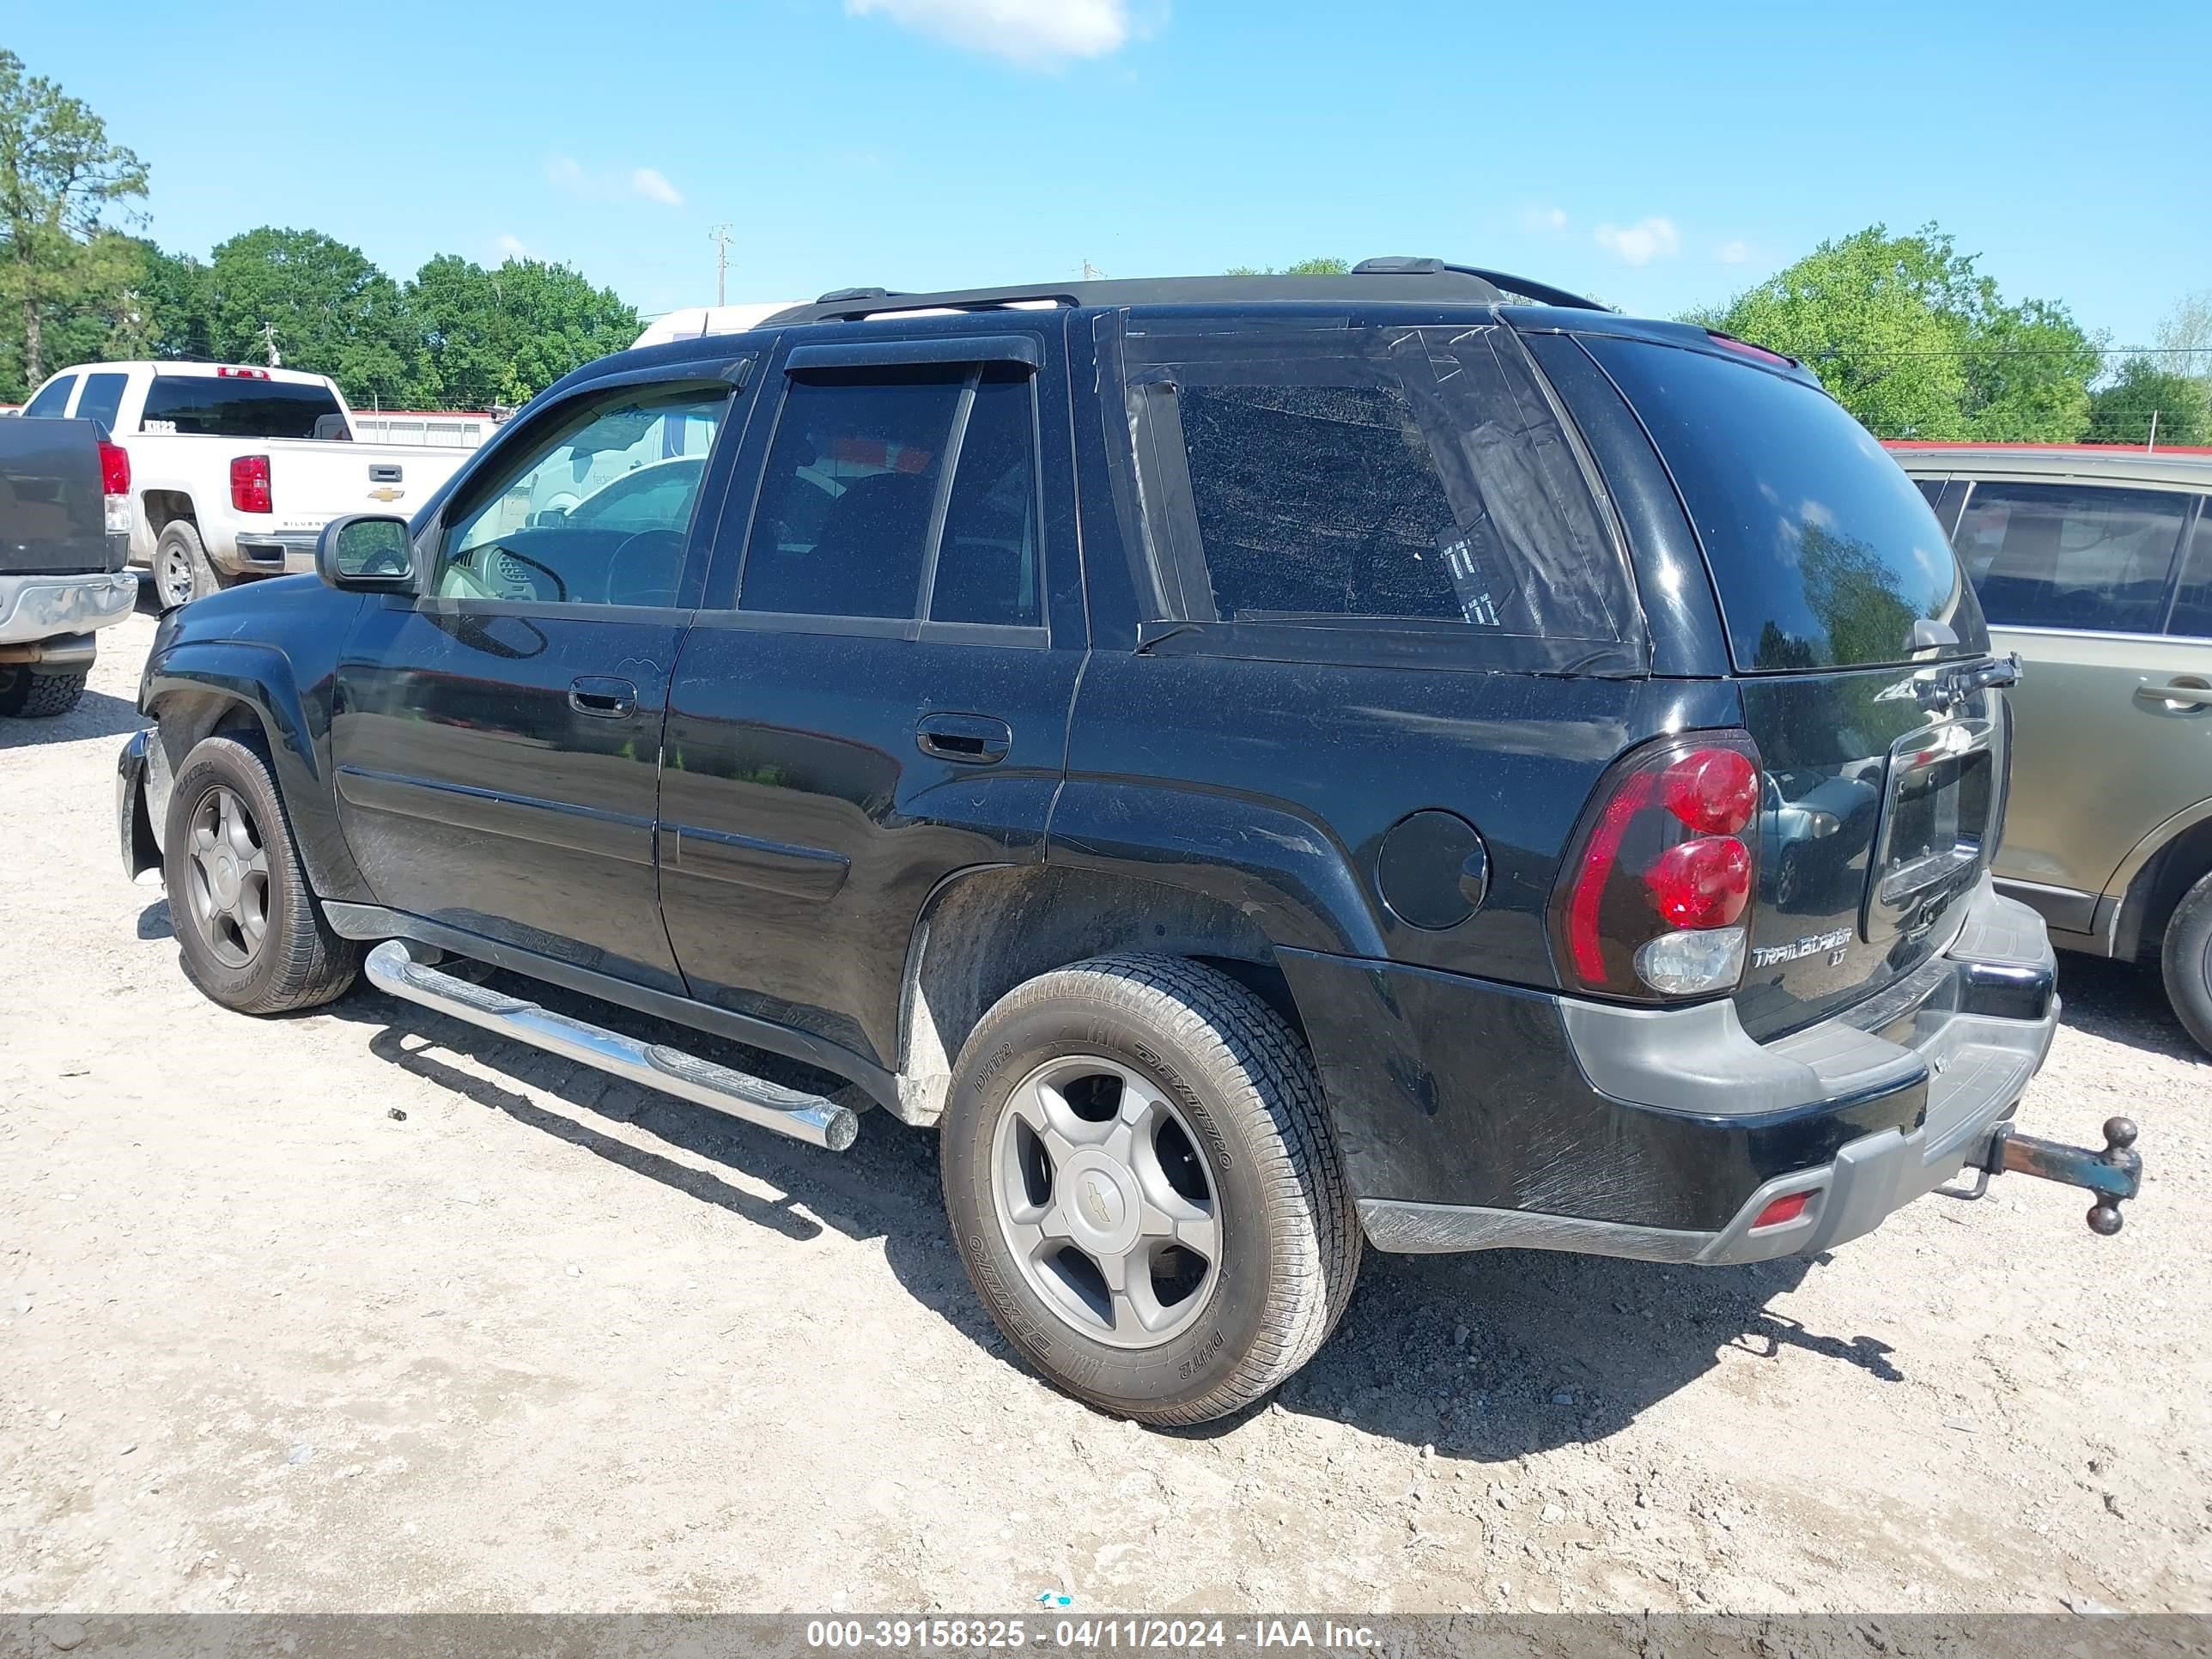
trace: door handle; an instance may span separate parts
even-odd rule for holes
[[[2145,702],[2199,707],[2212,706],[2212,684],[2191,678],[2176,681],[2162,685],[2148,684],[2138,687],[2135,694],[2136,697]]]
[[[637,689],[632,683],[617,678],[600,677],[582,677],[572,682],[568,698],[569,707],[579,714],[604,719],[626,719],[635,713],[637,706]]]
[[[988,765],[1004,759],[1010,750],[1012,734],[1007,723],[992,717],[960,714],[934,714],[924,716],[916,727],[917,745],[924,754],[961,764]]]

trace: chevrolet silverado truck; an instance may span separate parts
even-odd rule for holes
[[[126,456],[88,421],[33,422],[0,419],[0,716],[51,717],[76,707],[96,653],[95,631],[131,614],[137,597],[138,580],[123,567],[130,465]]]
[[[249,578],[312,569],[316,532],[335,516],[390,507],[404,512],[428,500],[471,453],[468,448],[356,443],[351,412],[334,382],[325,377],[287,369],[183,362],[89,363],[64,370],[44,383],[23,410],[26,417],[66,416],[98,421],[130,456],[136,488],[131,494],[130,562],[152,570],[155,595],[166,610]]]
[[[1967,1197],[2008,1169],[2084,1186],[2107,1233],[2141,1176],[2124,1120],[2093,1151],[2034,1139],[2014,1123],[2060,1012],[2044,921],[1990,884],[2007,801],[2013,662],[1992,655],[1975,597],[1922,494],[1799,363],[1695,325],[1630,320],[1543,284],[1430,259],[1383,258],[1342,276],[1096,282],[927,295],[845,289],[737,334],[674,340],[580,368],[532,404],[415,514],[335,521],[306,576],[204,599],[161,624],[117,785],[125,870],[165,878],[186,974],[222,1006],[265,1014],[327,1002],[356,982],[835,1152],[860,1132],[854,1103],[936,1133],[951,1233],[981,1300],[1043,1375],[1101,1409],[1188,1425],[1246,1407],[1305,1363],[1339,1320],[1364,1252],[1549,1249],[1717,1267],[1831,1250],[1939,1187]],[[774,1082],[635,1030],[640,1012],[805,1064]],[[641,451],[670,457],[564,512],[532,507],[553,489]],[[584,994],[589,1018],[541,1005],[535,984]]]

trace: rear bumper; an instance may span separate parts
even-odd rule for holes
[[[1534,1247],[1713,1265],[1814,1253],[1869,1231],[1895,1209],[1950,1179],[2017,1102],[2048,1052],[2058,1017],[2054,957],[2040,917],[1983,884],[1949,947],[1846,1014],[1766,1044],[1751,1040],[1727,1001],[1666,1012],[1623,1009],[1367,963],[1358,976],[1376,990],[1369,1003],[1321,957],[1285,958],[1316,1054],[1364,1224],[1377,1247],[1406,1252]],[[1774,1200],[1801,1193],[1808,1200],[1795,1218],[1763,1228],[1755,1223]],[[1362,1054],[1352,1020],[1371,1021]]]
[[[318,532],[264,532],[240,531],[235,538],[235,554],[225,567],[228,574],[304,574],[314,570]]]
[[[112,624],[131,613],[138,596],[138,579],[130,573],[94,573],[0,575],[0,645],[24,644],[88,635],[92,630]]]

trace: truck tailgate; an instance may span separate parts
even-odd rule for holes
[[[270,459],[271,513],[266,528],[276,532],[313,532],[333,518],[352,513],[380,513],[409,518],[474,452],[468,449],[300,440],[270,441],[264,447]]]

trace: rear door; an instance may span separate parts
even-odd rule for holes
[[[1066,386],[1043,337],[1021,334],[794,349],[769,377],[781,406],[748,445],[757,501],[734,491],[718,538],[707,605],[685,642],[672,688],[660,806],[661,886],[668,933],[694,997],[825,1037],[886,1068],[896,1065],[900,993],[908,939],[932,890],[956,870],[1036,862],[1061,769],[1070,702],[1085,641],[1069,501]]]
[[[1667,464],[1699,538],[1721,605],[1748,728],[1772,784],[1761,814],[1753,958],[1736,1000],[1745,1029],[1762,1037],[1797,1028],[1862,998],[1917,965],[1947,938],[1946,918],[1988,866],[1999,823],[2007,733],[2001,693],[1980,690],[1948,700],[1936,682],[1942,671],[1986,660],[1989,640],[1973,594],[1926,498],[1871,435],[1821,391],[1735,351],[1592,335],[1583,342],[1628,398]]]
[[[733,418],[732,383],[687,368],[684,374],[585,389],[507,434],[438,517],[422,596],[367,601],[337,666],[331,726],[340,817],[350,847],[380,903],[604,973],[673,992],[682,985],[659,915],[653,831],[669,678],[704,568],[690,532],[721,432]],[[686,458],[682,488],[654,496],[650,514],[605,524],[532,505],[544,496]]]
[[[1978,592],[1998,648],[2019,650],[2027,670],[2014,697],[2019,720],[2013,797],[1997,871],[2057,929],[2091,933],[2096,901],[2139,841],[2174,813],[2212,795],[2212,706],[2196,699],[2212,695],[2212,644],[2201,616],[2203,574],[2195,574],[2187,603],[2175,603],[2178,553],[2200,516],[2198,498],[2178,490],[2104,485],[2087,480],[1983,479],[1974,483],[1956,532],[1956,548]],[[2192,568],[2200,572],[2212,555],[2200,551]]]

